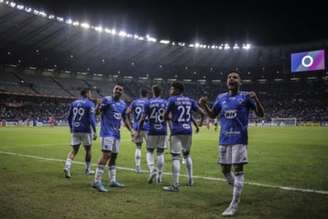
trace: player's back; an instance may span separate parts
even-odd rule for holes
[[[173,96],[168,99],[168,110],[171,114],[172,126],[172,133],[173,135],[186,134],[191,134],[192,132],[192,126],[191,124],[192,120],[192,116],[191,112],[196,110],[196,105],[197,105],[196,101],[186,96],[181,95],[179,96]]]
[[[167,107],[167,102],[166,100],[159,97],[150,98],[146,106],[145,111],[146,115],[148,115],[149,121],[149,130],[148,134],[151,135],[166,135],[167,133],[167,125],[165,119],[165,114]]]
[[[86,98],[80,98],[82,99],[75,100],[71,105],[69,115],[69,121],[71,124],[73,133],[91,133],[91,123],[93,118],[95,121],[95,106],[93,102]]]
[[[149,99],[144,98],[141,98],[137,99],[132,102],[130,107],[133,113],[133,127],[136,131],[138,128],[138,126],[143,115],[145,110],[145,105],[147,104],[148,100]],[[148,119],[147,119],[144,124],[144,126],[140,129],[143,130],[148,130]]]

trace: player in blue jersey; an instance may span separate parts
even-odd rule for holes
[[[127,110],[127,115],[133,114],[133,120],[132,125],[133,123],[133,129],[135,133],[139,130],[141,131],[140,132],[133,140],[136,145],[135,156],[136,173],[140,173],[142,172],[141,167],[141,150],[143,142],[143,140],[147,141],[147,133],[148,125],[146,121],[139,129],[139,124],[142,117],[144,113],[145,106],[148,100],[147,98],[148,94],[148,91],[144,89],[141,89],[140,94],[141,98],[134,100],[130,105]]]
[[[168,100],[168,108],[165,114],[165,118],[170,120],[172,125],[171,130],[172,139],[171,140],[172,167],[172,176],[173,180],[171,185],[163,187],[164,191],[178,192],[179,190],[180,161],[180,157],[181,151],[184,158],[185,158],[188,178],[187,185],[191,187],[193,183],[192,172],[192,160],[190,154],[191,147],[192,141],[192,112],[194,111],[200,113],[201,117],[200,125],[202,124],[204,116],[203,110],[199,107],[197,102],[190,98],[183,95],[184,89],[184,85],[179,82],[175,82],[171,84],[170,92],[171,96]]]
[[[145,111],[141,119],[137,135],[138,137],[142,131],[141,127],[143,127],[145,119],[148,118],[149,124],[148,136],[147,143],[147,153],[146,157],[147,163],[150,173],[148,180],[148,183],[152,183],[155,179],[157,184],[162,181],[162,174],[164,166],[164,156],[165,138],[167,134],[167,123],[164,117],[167,107],[167,101],[160,97],[161,93],[161,88],[157,85],[152,86],[153,97],[149,99],[149,100],[145,106]],[[155,148],[157,153],[157,164],[155,169],[154,162],[154,152]]]
[[[69,111],[68,119],[68,123],[70,128],[71,136],[71,142],[72,150],[68,153],[64,168],[65,178],[71,178],[71,173],[72,163],[75,157],[79,150],[80,145],[83,144],[86,153],[85,156],[85,175],[91,175],[95,173],[91,169],[91,151],[92,139],[96,140],[97,137],[96,132],[96,126],[95,107],[94,103],[90,99],[92,98],[91,89],[83,89],[80,94],[81,94],[81,98],[71,103]]]
[[[109,167],[108,172],[110,184],[110,187],[124,187],[116,179],[116,159],[119,152],[120,146],[120,130],[122,118],[125,124],[126,128],[130,131],[132,136],[133,136],[132,130],[130,124],[126,115],[127,106],[125,102],[120,99],[123,93],[123,85],[118,84],[113,87],[113,96],[104,97],[101,102],[97,107],[97,112],[101,114],[101,124],[100,135],[101,139],[102,155],[98,163],[96,171],[95,178],[93,185],[94,188],[101,192],[107,192],[107,190],[104,186],[102,182],[102,178],[104,171],[107,162]]]
[[[244,183],[244,176],[243,167],[248,161],[247,153],[248,135],[247,128],[248,130],[248,120],[250,111],[254,110],[256,115],[260,117],[264,117],[264,111],[263,107],[255,93],[256,92],[250,92],[240,91],[241,79],[238,73],[232,72],[228,74],[227,81],[228,92],[218,95],[212,108],[209,108],[206,97],[199,100],[200,104],[211,118],[219,118],[221,127],[220,131],[219,150],[219,162],[222,167],[222,171],[228,183],[233,186],[233,196],[229,207],[221,214],[225,216],[230,216],[234,215],[237,209]]]

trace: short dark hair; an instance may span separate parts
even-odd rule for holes
[[[172,83],[171,86],[175,89],[179,91],[179,93],[185,92],[184,91],[184,85],[180,82],[176,81]]]
[[[152,88],[152,90],[154,94],[156,97],[160,96],[161,92],[161,89],[159,85],[153,85]]]
[[[83,88],[82,90],[81,88],[80,95],[86,97],[84,96],[88,95],[86,94],[92,90],[89,88]]]
[[[140,93],[141,97],[147,97],[148,93],[148,91],[146,89],[142,88],[141,90],[140,88]]]

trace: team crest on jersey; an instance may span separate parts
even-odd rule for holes
[[[121,113],[116,112],[115,111],[113,115],[115,119],[120,120],[121,118]]]
[[[73,125],[75,127],[79,127],[80,126],[80,122],[74,122]]]

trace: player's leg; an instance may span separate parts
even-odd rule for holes
[[[94,173],[91,168],[91,161],[92,157],[91,152],[92,141],[92,137],[91,134],[85,134],[84,139],[84,143],[83,141],[85,152],[85,174],[88,175],[93,175]]]
[[[158,136],[150,135],[152,136],[148,136],[147,146],[147,150],[146,157],[147,164],[149,171],[148,183],[152,183],[155,180],[157,172],[155,167],[154,164],[154,150],[156,143],[156,137]]]
[[[192,136],[190,135],[185,135],[180,137],[182,137],[182,142],[183,150],[182,148],[183,158],[184,156],[186,166],[188,179],[187,184],[187,186],[192,186],[193,184],[193,170],[192,159],[190,153],[192,141]]]
[[[232,161],[232,146],[230,145],[219,145],[219,153],[218,158],[219,156],[218,162],[221,166],[222,172],[228,184],[232,186],[234,185],[234,177],[231,171]]]
[[[102,153],[102,155],[98,162],[97,168],[96,168],[94,181],[93,186],[95,188],[99,191],[102,192],[106,192],[108,191],[104,186],[102,182],[102,179],[104,172],[105,167],[107,163],[110,159],[111,155],[111,152],[107,150],[103,150]]]
[[[71,170],[73,161],[79,150],[80,144],[76,145],[72,145],[72,150],[68,153],[67,158],[65,162],[64,169],[65,178],[71,178]]]
[[[164,162],[164,156],[165,140],[166,136],[162,135],[164,136],[158,136],[157,152],[157,169],[158,171],[156,181],[157,183],[161,183],[162,181],[163,172],[165,160]]]
[[[247,147],[248,146],[239,144],[240,145],[231,145],[232,151],[232,162],[234,169],[234,174],[233,193],[232,200],[229,206],[223,213],[223,215],[234,215],[237,210],[240,199],[244,184],[244,175],[243,166],[248,162],[247,153]]]
[[[105,167],[108,162],[110,159],[111,155],[111,151],[112,147],[111,148],[112,143],[111,139],[105,137],[101,139],[102,155],[98,162],[95,174],[94,182],[93,187],[98,189],[98,191],[103,192],[107,192],[102,182],[102,178],[104,173]]]
[[[172,136],[171,152],[172,158],[172,184],[169,186],[162,187],[164,191],[177,192],[179,191],[179,184],[180,166],[180,155],[182,147],[181,146],[181,139],[179,135],[175,136]]]
[[[137,138],[135,140],[136,147],[135,154],[135,159],[136,173],[141,173],[141,160],[142,150],[143,136],[143,132],[141,132],[141,135]]]
[[[64,169],[65,178],[71,178],[71,170],[73,161],[77,153],[78,153],[81,142],[81,137],[79,133],[72,133],[71,138],[71,142],[72,150],[68,153],[67,158],[65,162]]]
[[[124,184],[119,183],[116,176],[117,173],[116,164],[117,157],[119,153],[120,145],[120,140],[118,139],[114,139],[113,144],[113,146],[110,160],[108,166],[108,173],[110,185],[110,187],[124,187]]]

